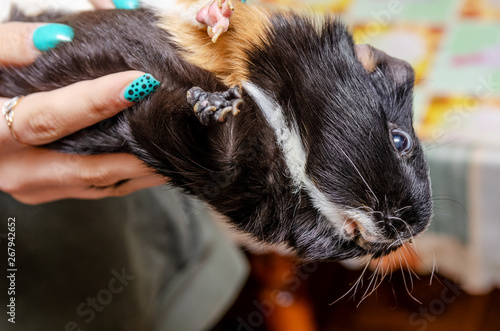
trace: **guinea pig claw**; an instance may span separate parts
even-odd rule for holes
[[[199,108],[200,103],[198,102],[194,105],[193,109],[195,113],[197,113]]]
[[[210,36],[211,32],[213,33],[212,42],[215,43],[216,43],[218,39],[222,34],[224,32],[224,28],[221,26],[217,26],[215,27],[216,31],[214,34],[214,31],[209,25],[208,29],[209,29],[208,33]]]
[[[228,6],[231,10],[234,10],[234,6],[232,0],[226,0],[226,2]],[[217,4],[219,8],[222,8],[224,1],[225,0],[217,0]]]
[[[192,87],[186,94],[187,100],[189,104],[194,105],[193,107],[197,109],[199,105],[197,105],[200,95],[200,94],[204,92],[201,88],[197,87]]]
[[[233,87],[232,90],[233,93],[236,98],[242,98],[242,88],[238,85],[237,85]]]
[[[234,116],[238,115],[240,111],[239,106],[243,104],[243,100],[241,99],[237,99],[232,102],[232,115]]]
[[[207,92],[198,87],[194,87],[189,90],[187,94],[187,102],[193,109],[195,114],[202,125],[209,125],[215,123],[220,123],[225,121],[229,112],[235,117],[240,111],[239,107],[243,103],[243,99],[241,99],[241,89],[238,85],[223,92]]]
[[[218,121],[222,123],[223,122],[225,122],[227,113],[232,112],[233,107],[226,107],[220,111],[217,117],[218,117]]]

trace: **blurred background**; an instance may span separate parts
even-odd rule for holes
[[[385,259],[368,263],[364,260],[298,265],[288,258],[274,254],[256,254],[246,251],[245,256],[251,266],[249,278],[231,308],[212,330],[227,331],[400,330],[465,330],[500,330],[500,150],[500,0],[252,0],[272,5],[334,13],[351,27],[357,43],[367,43],[411,63],[416,71],[414,118],[415,127],[423,143],[431,169],[435,214],[429,230],[417,238],[414,243]],[[55,223],[41,224],[35,216],[19,233],[26,238],[19,247],[30,252],[21,258],[29,275],[52,268],[54,275],[20,283],[27,298],[48,302],[44,296],[54,297],[59,306],[37,305],[33,310],[41,321],[46,321],[60,313],[63,322],[76,318],[75,307],[88,296],[95,295],[109,280],[109,269],[119,269],[131,261],[127,256],[140,255],[141,262],[154,259],[142,241],[135,246],[121,242],[122,232],[137,234],[142,216],[129,213],[124,207],[124,217],[134,218],[130,225],[124,226],[122,220],[110,224],[109,235],[101,228],[107,217],[82,224]],[[86,330],[142,330],[126,320],[139,310],[121,304],[127,300],[124,295],[108,306]],[[192,304],[181,306],[178,299],[172,300],[170,313],[184,320],[195,318],[194,304],[221,301],[221,296],[207,297],[203,290],[211,285],[211,271],[195,289]],[[0,17],[7,17],[9,3],[30,3],[25,7],[35,12],[44,7],[90,9],[86,1],[53,0],[49,1],[32,0],[14,1],[0,0]],[[61,245],[46,255],[61,264],[48,268],[45,262],[30,265],[29,258],[39,258],[45,232],[51,233],[58,228],[61,235],[47,241]],[[169,228],[160,234],[156,221],[151,229],[170,244],[178,235]],[[70,239],[74,241],[94,226],[90,239],[72,251]],[[151,275],[164,259],[158,255],[151,268],[139,267],[144,274]],[[67,271],[68,265],[83,265],[82,269],[72,274]],[[144,1],[168,8],[167,0]],[[59,278],[65,276],[69,285],[58,288]],[[117,315],[124,321],[119,327],[114,324]],[[65,326],[58,320],[45,330],[54,330],[53,325]],[[232,275],[229,267],[217,270]],[[89,254],[88,242],[97,247]],[[33,241],[26,235],[30,229],[33,233]],[[107,248],[113,240],[117,249]],[[159,308],[155,312],[162,316],[166,313]],[[20,321],[32,318],[23,314]],[[157,278],[165,279],[166,271]],[[150,278],[145,276],[145,283],[151,283]],[[56,253],[65,257],[56,260]],[[234,262],[225,259],[226,266]],[[160,330],[180,330],[166,327]]]

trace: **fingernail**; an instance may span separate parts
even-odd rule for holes
[[[115,5],[117,9],[137,9],[141,6],[140,5],[138,0],[113,0],[113,2]]]
[[[131,102],[136,102],[141,100],[152,93],[157,90],[157,89],[160,84],[160,82],[155,79],[151,74],[144,74],[138,78],[128,85],[125,91],[124,95],[125,99]]]
[[[41,51],[46,51],[50,49],[55,48],[59,43],[64,42],[71,42],[74,36],[74,32],[72,27],[62,24],[51,23],[51,24],[44,25],[36,29],[33,35],[33,41],[36,48]]]

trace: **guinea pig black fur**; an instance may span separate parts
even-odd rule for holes
[[[74,42],[64,43],[40,56],[33,65],[0,68],[0,95],[10,97],[49,90],[112,73],[132,69],[150,73],[162,83],[156,92],[112,118],[47,146],[68,153],[91,154],[125,152],[135,155],[174,185],[203,200],[230,222],[236,230],[244,232],[260,243],[285,246],[304,260],[334,260],[366,255],[381,256],[399,247],[428,226],[432,213],[432,203],[428,168],[419,142],[412,127],[412,100],[414,73],[410,65],[366,45],[355,45],[345,26],[335,19],[324,17],[320,24],[316,18],[292,13],[259,12],[260,28],[242,31],[253,9],[242,9],[248,17],[239,23],[237,7],[230,28],[214,46],[207,40],[200,41],[200,47],[209,47],[213,54],[230,54],[233,46],[235,58],[214,57],[216,61],[233,61],[228,73],[204,65],[207,56],[197,54],[179,40],[188,32],[169,29],[164,17],[149,9],[96,11],[62,17],[54,20],[69,25],[75,30]],[[229,85],[236,81],[242,89]]]

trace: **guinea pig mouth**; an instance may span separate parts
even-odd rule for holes
[[[343,229],[344,234],[348,239],[353,241],[359,246],[367,250],[380,243],[381,239],[367,231],[360,222],[352,218],[345,218]]]
[[[346,219],[345,224],[344,222],[344,227],[343,229],[347,237],[352,239],[359,235],[360,235],[359,225],[355,220],[351,219]]]

